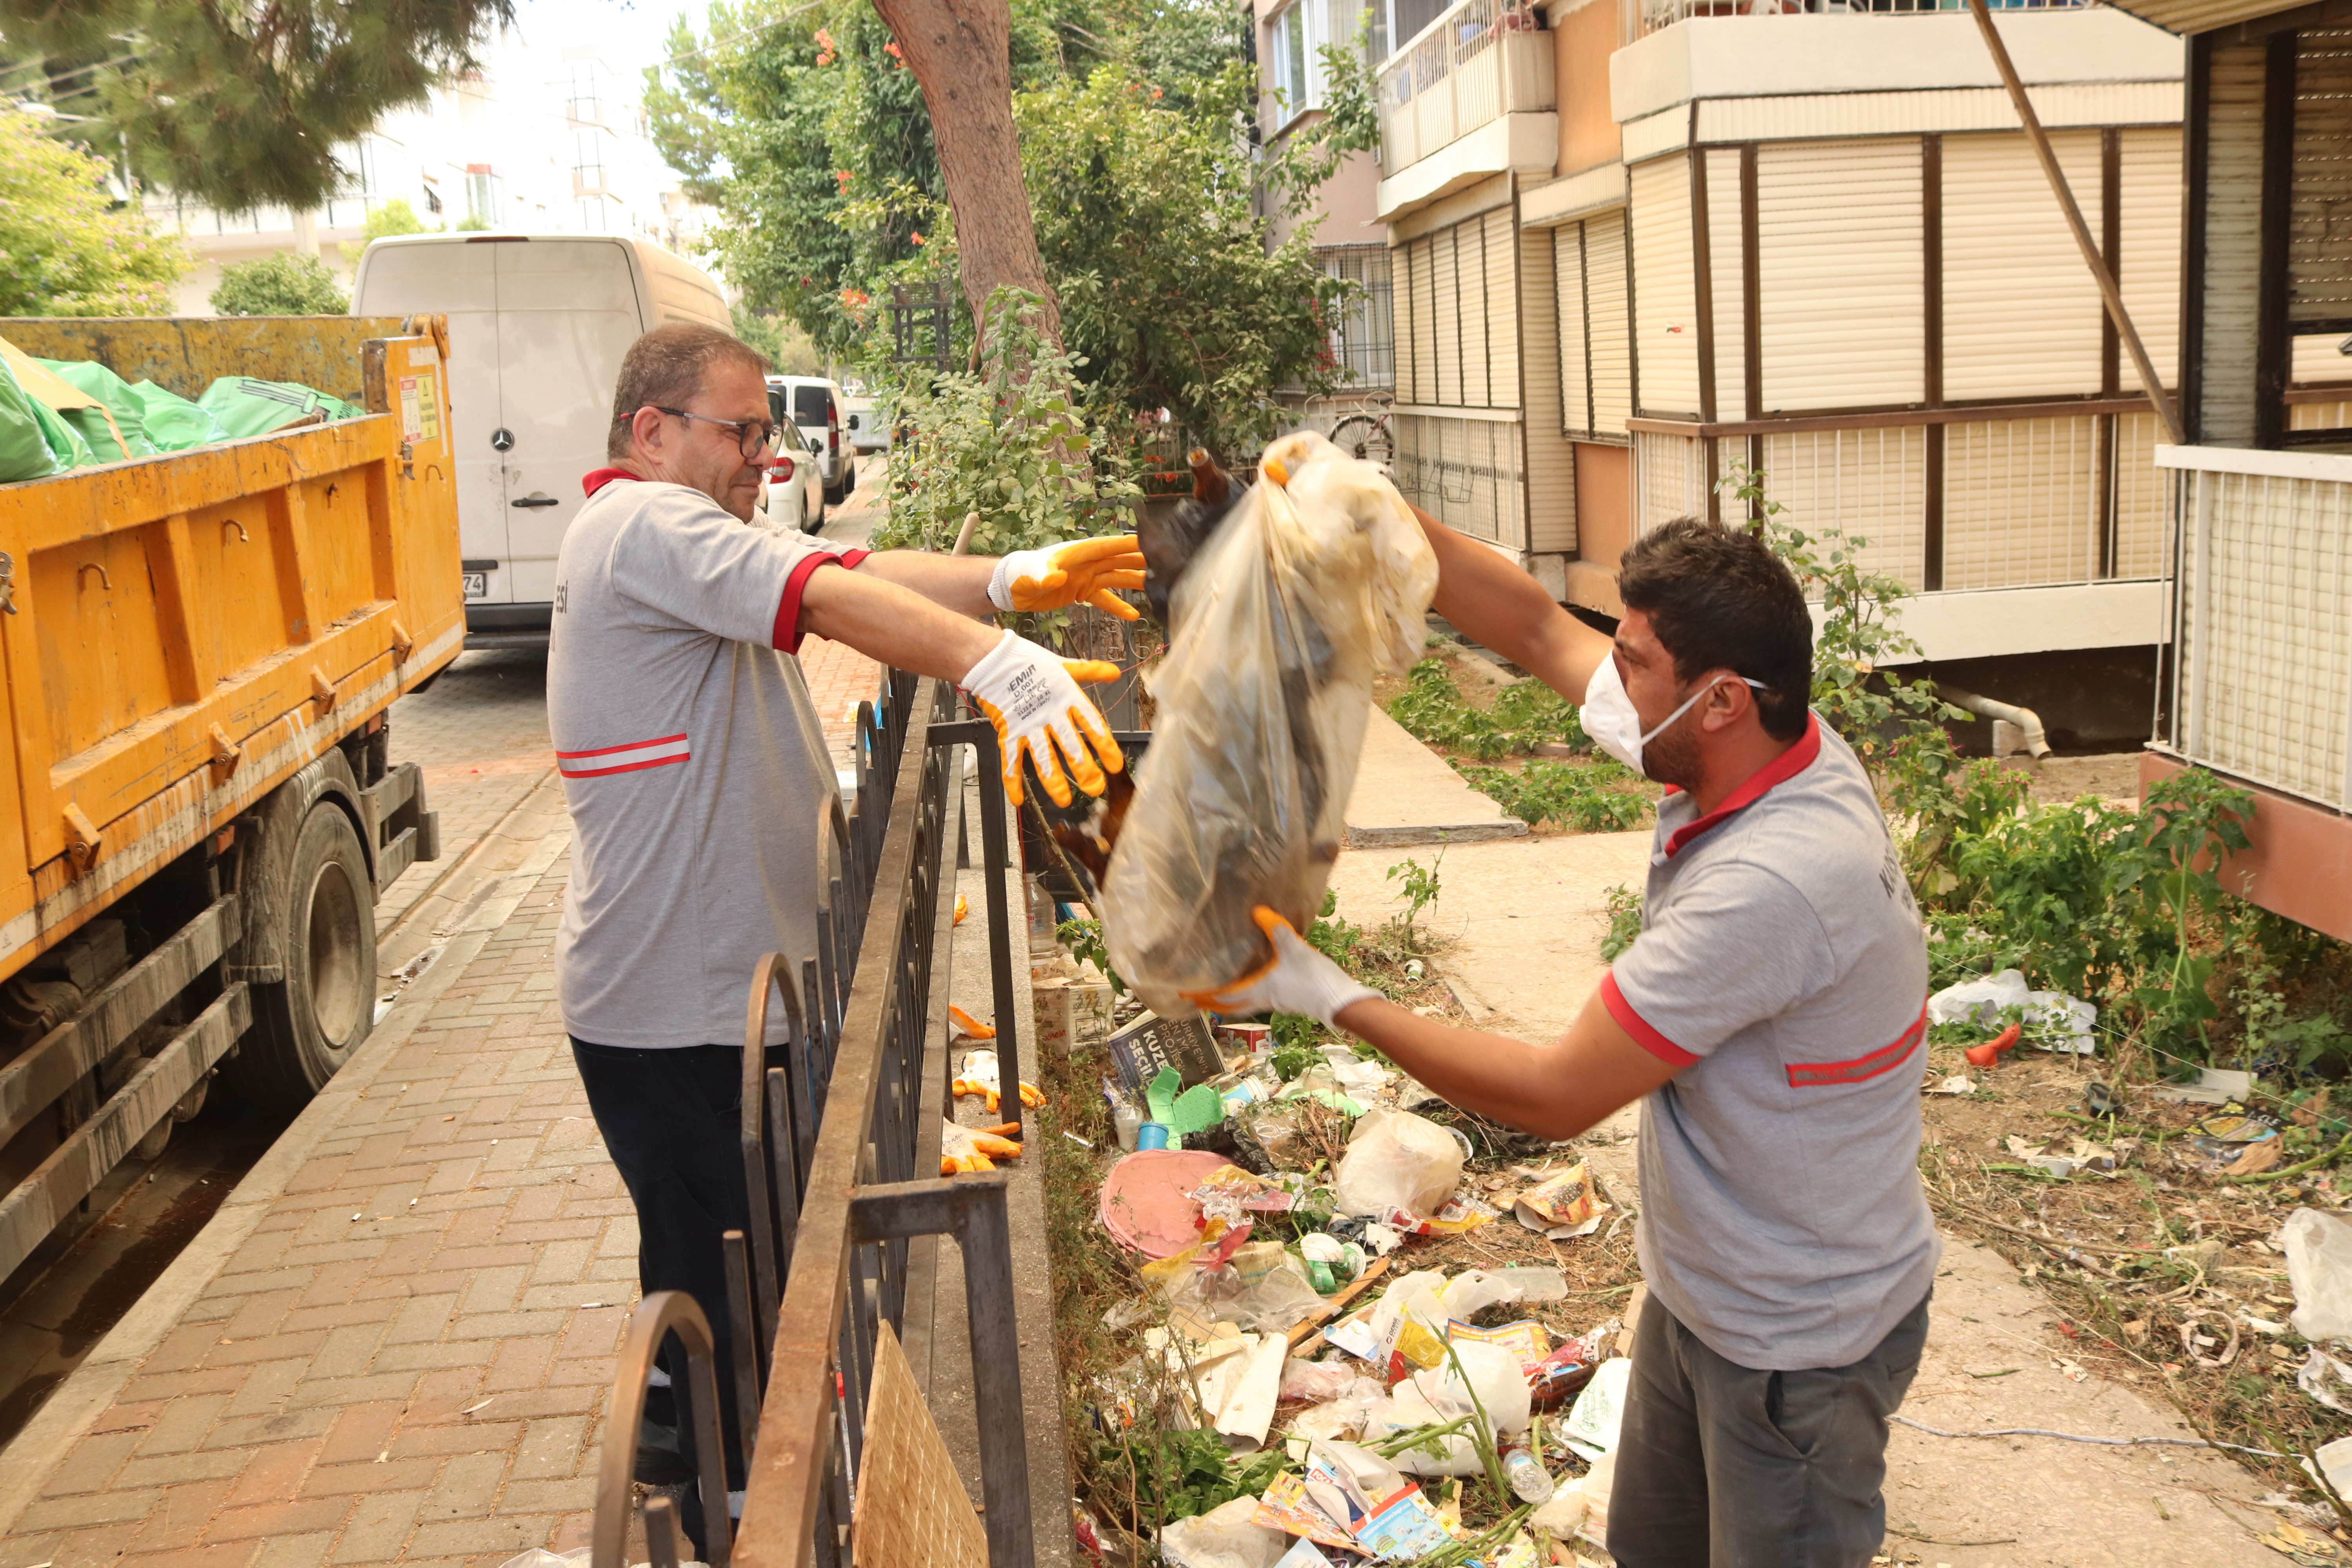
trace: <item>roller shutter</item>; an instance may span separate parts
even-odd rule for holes
[[[1433,355],[1435,404],[1458,406],[1464,402],[1462,309],[1458,230],[1447,228],[1432,236],[1434,347]]]
[[[1955,402],[2095,394],[2101,389],[2102,300],[2036,156],[2021,132],[1946,136],[1942,154],[1945,396]],[[2063,172],[2085,213],[2100,211],[2103,181],[2100,134],[2095,131],[2060,131],[2049,135]]]
[[[1577,220],[1552,230],[1554,274],[1563,431],[1574,435],[1590,435],[1593,428],[1590,358],[1588,354],[1585,242],[1585,223]]]
[[[1758,152],[1758,227],[1763,414],[1916,404],[1925,400],[1924,231],[1920,142],[1916,138],[1764,144]],[[1645,378],[1650,340],[1642,341]]]
[[[1626,423],[1633,409],[1633,371],[1629,300],[1628,241],[1625,213],[1622,209],[1590,217],[1583,225],[1593,427],[1597,437],[1620,442],[1626,439]]]
[[[2293,173],[2288,239],[2288,314],[2292,323],[2352,323],[2352,31],[2304,31],[2296,40]]]
[[[1515,258],[1517,247],[1512,210],[1507,206],[1490,211],[1476,224],[1463,226],[1479,230],[1484,270],[1480,347],[1471,352],[1485,363],[1484,406],[1513,409],[1521,405],[1519,334],[1522,311],[1518,308]]]
[[[2208,194],[2205,221],[2203,359],[2198,439],[2211,445],[2252,446],[2253,437],[2257,301],[2259,266],[2264,45],[2259,43],[2218,45],[2212,48],[2209,90]]]
[[[2114,262],[2125,306],[2142,339],[2158,375],[2169,385],[2179,379],[2179,259],[2181,252],[2181,138],[2178,128],[2126,129],[2120,132],[2119,174],[2120,231]],[[2138,388],[2137,374],[2127,353],[2119,355],[2121,384],[2126,391]]]
[[[1415,343],[1413,330],[1414,294],[1413,288],[1413,248],[1409,246],[1397,246],[1389,251],[1391,280],[1391,318],[1394,360],[1394,389],[1399,401],[1414,402]]]
[[[1638,405],[1643,413],[1662,416],[1696,418],[1698,410],[1697,329],[1688,163],[1685,155],[1673,155],[1636,164],[1629,173],[1629,200],[1633,273],[1640,279],[1633,322],[1639,360]]]
[[[1745,384],[1745,314],[1740,152],[1735,148],[1711,150],[1706,153],[1707,195],[1716,416],[1732,421],[1748,417]]]

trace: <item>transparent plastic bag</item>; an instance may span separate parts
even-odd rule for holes
[[[1338,851],[1377,675],[1404,673],[1421,654],[1438,568],[1424,534],[1385,476],[1308,431],[1273,442],[1261,463],[1261,476],[1184,566],[1170,597],[1171,649],[1150,682],[1159,715],[1102,887],[1106,940],[1113,966],[1156,1012],[1187,1012],[1181,995],[1224,987],[1267,960],[1266,943],[1251,918],[1254,906],[1269,905],[1303,932],[1318,911]]]

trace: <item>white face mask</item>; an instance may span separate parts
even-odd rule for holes
[[[1739,679],[1759,691],[1771,689],[1750,678],[1728,676],[1703,683],[1666,718],[1645,733],[1642,730],[1639,716],[1622,683],[1612,657],[1602,658],[1589,684],[1580,717],[1584,731],[1600,749],[1638,773],[1645,773],[1643,760],[1644,748],[1724,679]]]

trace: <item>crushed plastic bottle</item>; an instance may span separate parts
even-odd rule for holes
[[[1502,1453],[1502,1465],[1507,1479],[1516,1495],[1524,1501],[1540,1505],[1549,1500],[1555,1492],[1555,1482],[1538,1458],[1525,1446],[1509,1446]]]

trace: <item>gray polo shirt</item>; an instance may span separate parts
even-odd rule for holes
[[[1684,1070],[1643,1101],[1639,1148],[1641,1262],[1652,1291],[1705,1343],[1734,1363],[1764,1371],[1843,1366],[1864,1356],[1927,1294],[1941,1248],[1917,1173],[1927,963],[1921,921],[1865,773],[1847,744],[1810,715],[1806,737],[1701,818],[1685,794],[1662,802],[1640,936],[1601,984],[1603,1003],[1637,1042]]]
[[[803,537],[744,525],[699,491],[604,469],[586,477],[590,495],[560,545],[547,681],[550,728],[574,832],[568,884],[554,949],[559,1000],[569,1034],[596,1045],[656,1048],[742,1042],[752,968],[766,952],[783,952],[797,981],[802,958],[814,955],[819,816],[836,794],[830,754],[796,659],[802,589],[818,566],[863,559]],[[769,1044],[784,1040],[785,1009],[773,1007]]]

